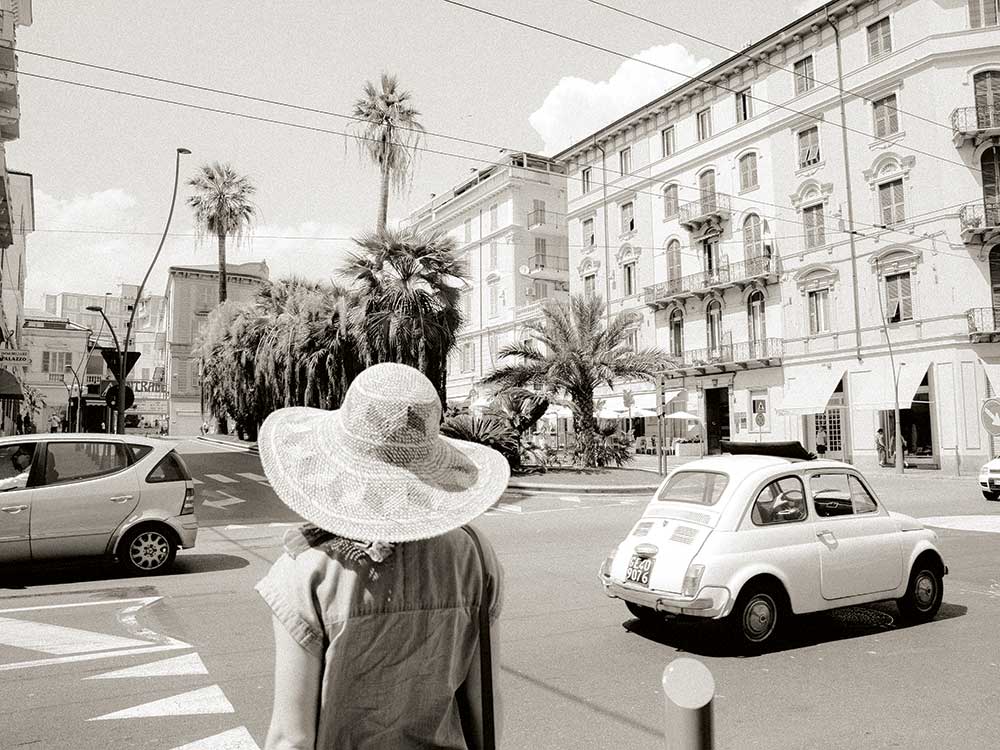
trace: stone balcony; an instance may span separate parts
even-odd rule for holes
[[[702,195],[698,200],[683,203],[679,206],[678,221],[681,226],[691,232],[700,232],[709,228],[721,230],[721,223],[731,216],[730,195],[714,192],[709,194]]]
[[[669,377],[681,377],[732,372],[758,368],[780,366],[783,356],[783,340],[778,338],[766,338],[761,340],[722,344],[715,347],[688,350],[674,358],[675,367],[665,374]]]
[[[971,343],[992,343],[1000,341],[1000,308],[994,307],[976,308],[967,310],[966,314],[968,319],[969,339]]]
[[[1000,105],[956,108],[951,115],[951,121],[955,146],[960,147],[967,143],[977,146],[989,139],[1000,135]]]
[[[959,214],[962,240],[967,244],[984,244],[994,241],[1000,234],[1000,202],[980,202],[965,205],[960,210]]]
[[[722,290],[733,287],[742,289],[755,281],[772,282],[777,280],[778,270],[777,258],[762,256],[737,263],[721,265],[715,269],[696,273],[650,286],[644,289],[644,303],[654,309],[662,309],[675,300],[691,297],[702,296],[713,290]]]

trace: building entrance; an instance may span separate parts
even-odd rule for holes
[[[704,389],[706,423],[705,427],[706,437],[707,454],[721,454],[721,440],[730,440],[730,415],[729,392],[728,386],[718,388],[708,388]]]
[[[900,408],[900,420],[905,464],[911,467],[936,469],[940,467],[935,448],[931,415],[932,409],[932,397],[927,375],[925,375],[909,408]],[[885,432],[890,464],[894,463],[896,431],[894,421],[894,414],[892,410],[882,410],[880,423]]]

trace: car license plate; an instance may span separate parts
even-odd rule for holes
[[[655,558],[636,555],[632,555],[629,562],[626,573],[626,582],[635,583],[644,586],[649,586],[651,572]]]

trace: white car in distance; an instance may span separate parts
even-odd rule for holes
[[[826,460],[799,460],[763,455],[726,455],[697,460],[676,469],[666,478],[634,527],[604,562],[598,574],[608,596],[622,599],[632,614],[644,621],[661,621],[666,614],[726,620],[736,643],[744,650],[758,650],[774,640],[792,615],[894,599],[905,622],[924,622],[933,619],[941,604],[946,566],[936,543],[937,535],[910,516],[888,511],[859,472],[849,464]]]
[[[996,457],[982,466],[979,472],[978,479],[984,498],[990,501],[997,501],[1000,497],[1000,457]]]

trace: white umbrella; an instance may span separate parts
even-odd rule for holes
[[[647,418],[656,417],[657,415],[655,410],[638,407],[633,407],[631,410],[631,418]],[[625,416],[629,416],[627,412]]]
[[[665,418],[670,419],[693,420],[697,421],[701,421],[699,417],[695,415],[688,412],[682,411],[677,411],[665,416]]]
[[[572,417],[572,412],[569,407],[559,404],[551,403],[543,416],[554,416],[558,418],[568,418]]]

